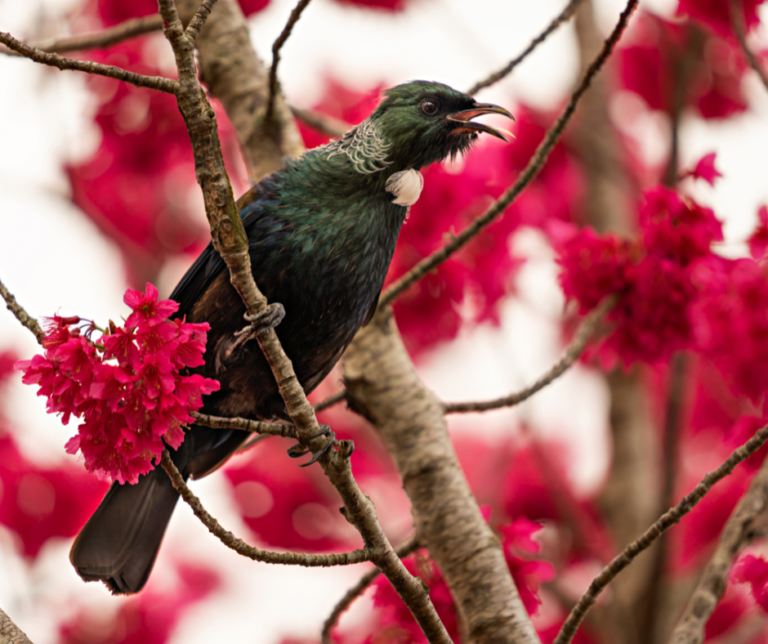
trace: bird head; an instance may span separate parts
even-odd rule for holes
[[[368,120],[374,123],[383,140],[390,144],[386,155],[392,169],[419,168],[466,151],[477,139],[479,134],[484,132],[506,141],[507,139],[502,131],[486,124],[473,121],[475,117],[485,114],[500,114],[514,120],[512,114],[500,106],[478,102],[470,96],[441,83],[426,81],[414,81],[391,88],[384,93],[384,98]]]

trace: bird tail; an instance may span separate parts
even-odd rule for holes
[[[164,469],[159,467],[140,477],[135,485],[114,482],[97,509],[77,537],[70,552],[70,561],[84,581],[103,580],[114,594],[134,594],[142,589],[152,569],[173,510],[179,497]]]

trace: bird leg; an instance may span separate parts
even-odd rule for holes
[[[328,425],[320,425],[321,431],[311,436],[309,440],[322,436],[327,436],[328,440],[312,457],[309,461],[299,467],[306,467],[314,463],[327,453],[328,453],[335,443],[336,435]],[[287,453],[290,458],[298,458],[310,452],[311,451],[300,444],[296,444],[287,450]]]

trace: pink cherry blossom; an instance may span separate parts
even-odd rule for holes
[[[715,167],[716,153],[712,152],[703,156],[696,164],[693,169],[682,173],[681,178],[690,177],[694,179],[701,179],[714,186],[716,180],[724,175]]]
[[[129,289],[123,299],[133,310],[124,328],[110,324],[110,332],[102,334],[98,342],[91,341],[90,333],[83,335],[69,327],[80,319],[52,318],[44,340],[45,355],[16,363],[16,368],[24,372],[23,383],[39,385],[38,395],[47,396],[49,413],[61,413],[65,425],[72,415],[82,419],[77,435],[67,443],[67,452],[83,454],[86,468],[123,482],[136,482],[139,475],[148,472],[166,445],[178,449],[184,438],[183,427],[193,420],[189,413],[202,407],[202,396],[219,389],[219,383],[196,374],[182,374],[180,370],[203,364],[207,325],[167,319],[178,309],[178,304],[170,300],[159,300],[157,289],[148,283],[145,293]]]
[[[763,610],[768,611],[768,561],[761,557],[756,557],[752,555],[745,555],[736,563],[731,573],[731,578],[734,582],[749,584],[753,596],[757,604],[763,608]]]

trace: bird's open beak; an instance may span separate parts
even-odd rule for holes
[[[488,114],[499,114],[509,118],[515,120],[512,114],[504,108],[493,104],[476,103],[472,108],[449,115],[446,120],[460,124],[455,127],[452,133],[469,132],[484,132],[496,137],[506,142],[508,141],[507,136],[514,137],[511,133],[485,124],[471,121],[478,116]]]

